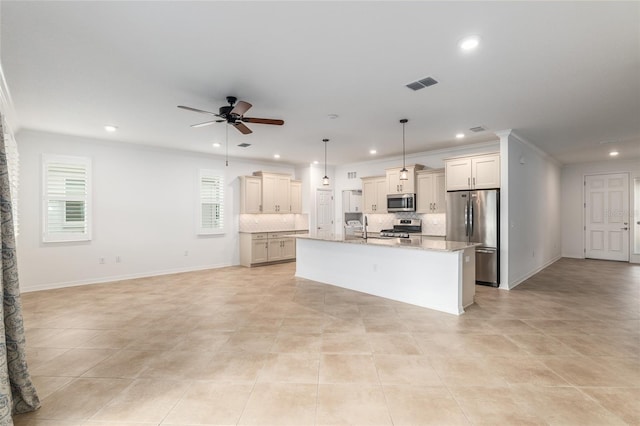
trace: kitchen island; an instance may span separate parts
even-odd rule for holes
[[[402,238],[323,238],[306,234],[294,235],[297,239],[297,253],[296,276],[423,307],[458,315],[464,313],[464,308],[473,303],[475,292],[475,244],[419,238],[406,239]]]

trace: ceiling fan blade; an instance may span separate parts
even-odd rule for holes
[[[215,116],[219,116],[218,114],[211,112],[198,109],[186,106],[179,105],[176,107],[183,109],[191,111],[196,112],[207,114]]]
[[[249,103],[244,101],[239,101],[230,112],[230,114],[241,116],[248,110],[253,106]]]
[[[237,122],[232,124],[235,126],[236,130],[237,128],[241,133],[245,134],[249,134],[253,132],[246,126],[242,123],[241,122]]]
[[[212,121],[209,121],[197,124],[194,124],[189,127],[196,128],[207,126],[215,123],[219,121],[220,120],[216,120]]]
[[[244,122],[261,124],[282,125],[284,124],[284,121],[279,119],[253,118],[251,117],[242,117],[242,121]]]

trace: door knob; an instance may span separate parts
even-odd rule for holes
[[[622,227],[624,228],[619,228],[622,230],[628,230],[628,227]]]

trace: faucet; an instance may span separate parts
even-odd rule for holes
[[[364,239],[366,239],[368,238],[367,231],[368,224],[368,220],[367,216],[364,216],[363,236]]]

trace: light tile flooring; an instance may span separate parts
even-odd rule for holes
[[[292,277],[295,263],[249,269],[238,267],[23,294],[29,367],[43,403],[40,411],[14,417],[17,425],[91,426],[240,424],[287,425],[455,425],[459,424],[580,425],[640,424],[640,266],[614,262],[562,259],[510,292],[478,286],[475,306],[459,317]]]

